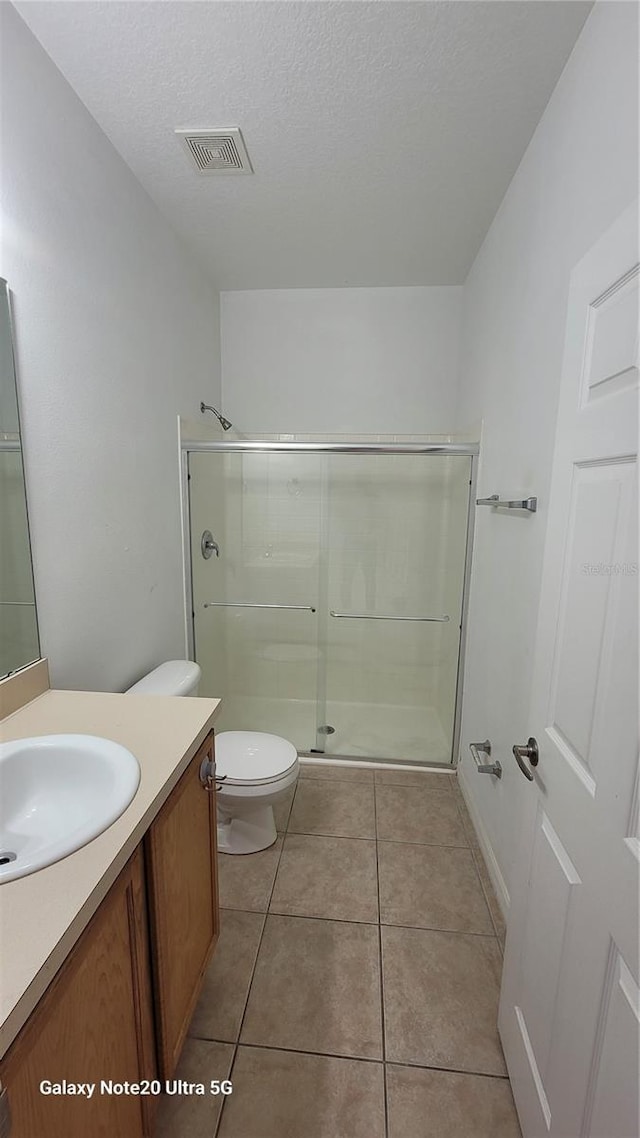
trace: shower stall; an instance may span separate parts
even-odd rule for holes
[[[188,514],[193,650],[203,672],[201,693],[224,699],[218,728],[268,731],[290,739],[301,753],[441,765],[454,762],[458,713],[465,587],[469,564],[470,504],[473,498],[475,444],[266,442],[184,443]]]

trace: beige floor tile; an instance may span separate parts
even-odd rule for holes
[[[414,786],[409,787],[378,785],[375,789],[376,800],[377,834],[380,840],[451,846],[467,846],[468,843],[454,797],[449,791],[426,791]]]
[[[376,842],[368,840],[305,835],[289,833],[286,837],[269,910],[274,913],[355,921],[378,922],[378,904],[376,862]]]
[[[225,1104],[219,1138],[385,1138],[383,1071],[382,1064],[260,1048],[240,1047],[233,1069],[233,1093]]]
[[[299,781],[288,826],[289,832],[360,838],[375,838],[374,787],[348,782],[339,782],[309,779]]]
[[[215,1130],[223,1103],[222,1097],[208,1094],[202,1095],[162,1096],[159,1102],[154,1138],[212,1138]],[[233,1045],[187,1038],[175,1077],[191,1082],[203,1082],[207,1088],[211,1079],[224,1080],[229,1077],[234,1051]]]
[[[508,1080],[490,1077],[389,1065],[386,1070],[389,1123],[389,1138],[520,1138],[521,1134]]]
[[[501,963],[501,955],[495,938],[491,937],[383,926],[382,931],[382,949],[387,1059],[392,1062],[441,1067],[486,1074],[504,1075],[506,1070],[497,1031],[497,1016]]]
[[[371,925],[272,915],[268,915],[241,1034],[241,1042],[360,1058],[382,1058],[378,928]]]
[[[279,837],[274,845],[263,851],[246,855],[218,854],[218,865],[219,898],[221,907],[266,913],[282,848],[283,838]]]
[[[416,845],[380,842],[378,850],[381,920],[383,924],[402,925],[493,935],[494,930],[471,850],[457,847]]]
[[[375,772],[375,785],[391,785],[420,786],[426,790],[452,790],[456,780],[453,775],[439,772],[383,769]]]
[[[213,956],[206,971],[200,996],[189,1030],[190,1036],[213,1040],[236,1041],[238,1037],[243,1013],[265,918],[261,913],[221,910],[221,933]]]
[[[374,773],[372,769],[345,766],[327,763],[328,764],[303,764],[300,768],[300,778],[321,780],[359,782],[364,784],[373,785]]]
[[[278,832],[285,832],[287,828],[290,813],[295,793],[296,785],[293,785],[281,799],[274,804],[273,808],[275,825]]]

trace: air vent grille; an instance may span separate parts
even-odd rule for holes
[[[176,130],[176,135],[181,138],[186,150],[199,173],[207,174],[235,174],[254,173],[252,168],[239,127],[238,128],[203,130]]]

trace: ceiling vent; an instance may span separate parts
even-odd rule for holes
[[[196,130],[175,130],[176,135],[181,138],[186,149],[198,172],[205,174],[251,174],[253,171],[239,127],[226,129]]]

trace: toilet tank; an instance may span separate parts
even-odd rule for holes
[[[177,696],[196,696],[201,675],[201,669],[197,663],[186,660],[174,660],[165,662],[143,677],[128,690],[129,693],[140,694],[153,694]]]

